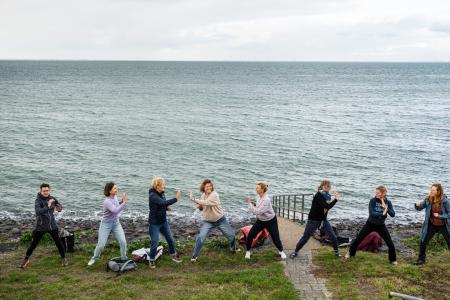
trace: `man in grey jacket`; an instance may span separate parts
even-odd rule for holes
[[[40,191],[37,195],[35,202],[36,222],[36,226],[32,233],[32,239],[31,244],[27,250],[26,254],[18,267],[25,269],[28,266],[30,262],[29,258],[41,239],[45,233],[49,233],[52,237],[57,247],[61,257],[63,267],[68,265],[63,246],[59,238],[58,229],[54,215],[54,210],[61,211],[62,207],[56,198],[50,195],[50,188],[49,184],[43,183],[40,186]]]

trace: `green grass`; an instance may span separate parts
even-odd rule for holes
[[[245,260],[243,252],[233,254],[228,251],[228,245],[225,239],[215,239],[207,242],[197,263],[193,264],[189,260],[194,242],[177,242],[178,249],[183,259],[183,263],[177,264],[171,261],[166,252],[158,262],[156,269],[150,269],[147,264],[141,263],[137,271],[131,271],[121,276],[106,271],[107,258],[120,255],[117,243],[111,241],[97,263],[90,268],[86,265],[95,247],[93,244],[76,244],[76,253],[68,254],[69,266],[64,268],[60,266],[60,259],[54,245],[40,244],[32,255],[30,267],[26,271],[16,268],[26,249],[23,245],[15,252],[1,255],[0,286],[0,299],[34,299],[38,298],[53,299],[213,299],[297,299],[294,288],[284,274],[283,267],[277,260],[278,254],[274,249],[255,252],[250,261]],[[149,239],[144,239],[129,244],[129,253],[134,249],[149,246]],[[168,246],[163,242],[166,251]]]
[[[387,254],[383,253],[375,254],[362,251],[358,251],[356,256],[348,260],[336,259],[329,249],[322,249],[315,252],[313,260],[316,267],[315,274],[320,277],[327,279],[327,287],[333,294],[333,299],[388,299],[389,292],[393,291],[427,299],[450,299],[450,252],[441,248],[435,248],[436,252],[427,252],[427,263],[422,266],[414,266],[415,257],[408,260],[399,259],[399,265],[396,266],[389,264]]]

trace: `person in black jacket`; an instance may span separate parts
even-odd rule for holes
[[[152,187],[149,191],[149,216],[148,220],[149,224],[149,233],[151,241],[151,244],[149,256],[149,264],[150,268],[156,268],[156,262],[155,258],[159,241],[159,234],[161,233],[165,238],[169,247],[169,252],[174,262],[178,263],[182,262],[176,251],[175,243],[167,220],[166,213],[169,206],[180,200],[181,194],[180,190],[176,192],[176,197],[167,201],[164,194],[165,186],[165,180],[161,177],[154,177],[152,181]]]
[[[384,186],[378,186],[376,189],[375,197],[369,201],[369,217],[366,223],[358,234],[354,241],[351,244],[349,251],[345,256],[346,259],[355,256],[358,246],[364,239],[369,234],[374,231],[380,235],[386,243],[388,247],[389,256],[389,260],[392,264],[397,265],[396,254],[395,247],[385,224],[385,221],[388,215],[394,218],[395,214],[393,206],[390,200],[386,198],[387,190]]]
[[[25,257],[22,260],[19,267],[23,269],[26,269],[30,262],[30,257],[41,239],[45,233],[49,233],[53,239],[61,257],[63,266],[67,266],[68,264],[65,254],[64,249],[58,234],[58,228],[53,214],[55,209],[58,211],[62,211],[62,206],[55,197],[50,195],[50,188],[49,184],[43,183],[40,186],[40,190],[35,200],[36,224],[35,228],[32,233],[32,239],[31,244],[27,250]]]
[[[320,226],[323,222],[323,228],[330,238],[331,239],[334,250],[336,256],[339,257],[338,244],[337,238],[335,233],[327,219],[327,214],[330,209],[336,204],[339,199],[339,192],[333,192],[334,197],[335,199],[331,201],[332,195],[329,193],[331,189],[331,182],[327,180],[322,180],[318,188],[318,192],[314,195],[310,211],[308,215],[308,219],[303,236],[298,242],[295,249],[295,252],[291,253],[289,257],[293,258],[297,257],[299,251],[307,242],[311,236]]]

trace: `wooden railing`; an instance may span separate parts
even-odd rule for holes
[[[312,202],[313,193],[298,193],[300,194],[295,194],[277,195],[272,197],[272,205],[277,215],[285,218],[294,220],[294,221],[298,220],[301,224],[305,224],[305,219],[304,215],[308,214],[310,206]]]

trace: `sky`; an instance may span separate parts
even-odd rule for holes
[[[338,0],[334,1],[328,0],[238,0],[217,1],[209,0],[82,0],[75,1],[53,0],[0,0],[0,59],[147,60],[263,61],[450,61],[450,0],[444,0]]]

